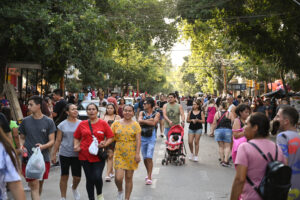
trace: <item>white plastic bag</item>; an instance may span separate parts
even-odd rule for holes
[[[91,136],[93,137],[93,140],[89,147],[89,153],[93,155],[97,155],[98,153],[98,141],[96,137],[95,136]]]
[[[30,157],[26,166],[25,174],[26,178],[33,179],[38,179],[42,180],[45,170],[45,164],[43,156],[39,147],[35,148],[32,148],[33,153],[31,157]]]

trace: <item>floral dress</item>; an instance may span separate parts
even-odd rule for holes
[[[115,150],[114,155],[114,168],[117,169],[133,170],[137,169],[138,165],[139,164],[135,161],[136,149],[136,134],[140,134],[141,133],[141,129],[139,124],[135,121],[133,123],[124,125],[119,122],[120,121],[115,121],[112,125],[112,130],[114,134],[114,138],[116,142]]]

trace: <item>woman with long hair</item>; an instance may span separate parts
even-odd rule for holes
[[[138,122],[137,122],[132,119],[134,115],[134,107],[131,105],[125,105],[123,109],[124,118],[120,120],[113,123],[112,126],[112,130],[115,135],[116,144],[114,158],[115,178],[115,182],[118,189],[118,195],[117,200],[124,200],[123,184],[123,180],[125,176],[125,200],[129,200],[131,192],[132,192],[133,184],[132,178],[133,179],[134,170],[136,170],[141,159],[140,157],[141,139],[141,128]]]
[[[191,154],[189,157],[189,159],[194,161],[197,162],[199,161],[198,155],[199,149],[199,145],[200,139],[202,132],[202,123],[206,122],[205,121],[205,118],[204,113],[201,108],[201,101],[199,100],[195,101],[194,101],[192,105],[192,109],[188,114],[187,119],[187,123],[190,123],[188,133],[188,141]],[[194,148],[195,146],[195,150]]]
[[[106,182],[111,182],[111,180],[114,176],[113,165],[113,159],[115,146],[115,142],[114,142],[110,144],[107,149],[108,156],[107,161],[107,173],[105,179]],[[117,113],[114,104],[110,103],[106,106],[106,112],[103,117],[103,120],[107,122],[109,125],[110,127],[116,120],[120,120],[121,118]]]
[[[118,108],[118,114],[121,118],[125,117],[123,115],[123,109],[125,105],[125,100],[123,96],[120,100]]]
[[[233,137],[232,157],[233,164],[234,163],[235,163],[236,156],[239,145],[245,142],[247,142],[247,140],[244,134],[244,127],[246,120],[250,114],[251,109],[249,105],[245,104],[240,104],[236,107],[235,112],[237,116],[238,117],[234,119],[234,122],[232,127]]]
[[[98,118],[98,107],[95,103],[90,103],[86,109],[89,119],[81,122],[78,126],[74,134],[74,151],[79,152],[79,159],[84,170],[86,178],[86,189],[88,194],[89,200],[95,200],[94,192],[94,188],[96,186],[97,200],[104,200],[102,192],[103,182],[102,178],[102,174],[105,164],[105,160],[101,160],[97,155],[94,155],[89,152],[89,148],[95,138],[97,139],[99,148],[105,148],[109,146],[113,141],[114,136],[109,125],[105,121]]]
[[[230,166],[229,161],[230,152],[231,148],[232,134],[232,128],[230,114],[228,111],[228,106],[226,102],[222,102],[219,110],[215,115],[213,125],[211,129],[211,133],[212,135],[214,131],[215,139],[218,143],[219,148],[220,164],[225,167],[229,167]]]
[[[67,104],[65,110],[68,117],[58,125],[57,129],[58,129],[55,142],[54,147],[51,154],[51,161],[53,164],[56,163],[56,154],[59,149],[59,158],[61,169],[60,188],[61,196],[61,200],[66,200],[67,185],[69,176],[69,169],[71,168],[73,179],[72,188],[72,192],[75,200],[80,200],[80,195],[77,188],[81,179],[81,166],[80,162],[78,158],[78,152],[74,152],[73,146],[74,140],[74,133],[78,126],[81,121],[77,119],[78,113],[77,106],[73,104]]]
[[[7,186],[15,200],[25,200],[26,198],[19,173],[20,171],[20,163],[18,159],[17,158],[17,154],[10,141],[2,129],[2,127],[0,127],[0,161],[1,159],[0,166],[0,199],[6,199],[6,186]]]

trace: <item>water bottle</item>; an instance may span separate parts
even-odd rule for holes
[[[23,163],[27,163],[28,161],[28,154],[27,149],[23,146],[21,147],[22,151],[22,161]]]

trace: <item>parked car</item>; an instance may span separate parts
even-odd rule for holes
[[[124,97],[125,101],[125,104],[130,105],[134,105],[134,98],[130,97]],[[118,104],[120,104],[120,97],[118,100]]]
[[[88,118],[86,110],[87,106],[91,103],[93,103],[97,105],[99,109],[99,100],[84,100],[86,101],[82,101],[80,105],[78,107],[78,118],[81,120],[87,120]],[[99,111],[98,116],[100,117],[101,114]],[[100,111],[100,109],[98,110]]]

